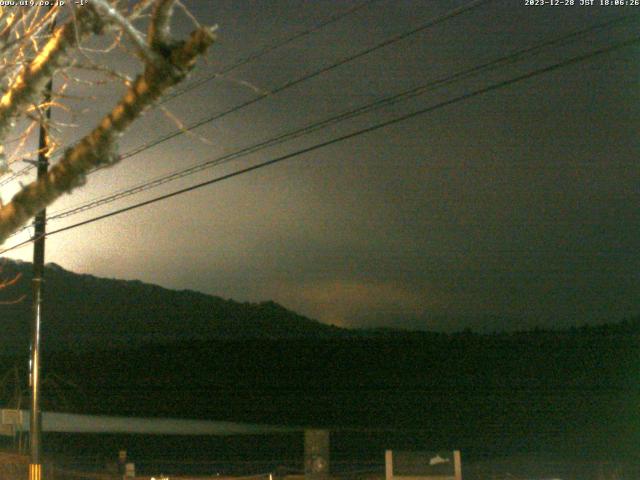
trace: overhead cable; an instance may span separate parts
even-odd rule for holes
[[[217,183],[294,158],[331,145],[369,133],[406,121],[448,106],[462,102],[483,94],[491,92],[562,68],[633,45],[640,43],[640,36],[624,41],[615,43],[607,47],[567,59],[539,69],[502,81],[493,84],[436,104],[370,126],[281,156],[199,183],[141,202],[48,232],[47,237],[112,217],[136,209]],[[33,238],[0,251],[0,255],[18,248],[35,240]]]

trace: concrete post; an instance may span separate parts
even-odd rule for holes
[[[305,430],[304,442],[305,458],[305,480],[328,480],[330,470],[329,459],[330,455],[329,450],[329,444],[330,435],[328,430]]]

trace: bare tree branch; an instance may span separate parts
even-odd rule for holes
[[[12,278],[0,280],[0,290],[4,289],[13,285],[17,283],[20,278],[22,277],[22,273],[16,273]],[[9,300],[1,300],[0,305],[7,305],[19,303],[25,299],[27,295],[20,295],[22,296]],[[2,270],[0,267],[0,271]]]
[[[153,62],[147,63],[144,71],[127,90],[121,100],[94,130],[65,152],[62,158],[49,172],[45,177],[26,186],[14,196],[11,202],[0,209],[0,244],[4,242],[10,234],[16,231],[32,217],[64,193],[70,192],[76,187],[85,183],[87,173],[97,167],[113,165],[121,159],[116,153],[116,140],[141,114],[147,108],[155,102],[171,87],[183,80],[195,64],[197,58],[205,52],[215,39],[213,28],[200,28],[193,32],[187,41],[172,46],[152,47],[163,60],[160,64]],[[70,45],[75,33],[67,29],[60,29],[41,54],[45,57],[38,62],[35,68],[31,65],[28,71],[39,71],[38,69],[49,68],[57,62],[51,58],[53,49],[60,49],[60,43],[65,42]],[[38,77],[34,72],[29,78]]]
[[[128,17],[132,21],[137,19],[144,15],[146,10],[150,7],[155,0],[140,0],[134,4]]]
[[[153,11],[148,33],[149,44],[158,49],[165,45],[168,45],[171,41],[171,36],[169,24],[173,9],[175,4],[175,0],[158,0],[155,4]]]
[[[42,92],[53,72],[58,66],[67,49],[76,44],[78,38],[83,36],[90,32],[99,30],[101,22],[91,9],[84,9],[77,17],[77,22],[69,22],[56,29],[52,37],[45,45],[33,61],[21,71],[8,90],[0,100],[0,142],[5,138],[10,129],[14,126],[15,118],[24,108],[35,101]]]
[[[92,6],[100,13],[107,17],[108,21],[114,24],[122,30],[133,44],[137,53],[145,62],[149,63],[160,64],[163,59],[151,46],[151,44],[147,44],[142,33],[137,30],[116,8],[104,0],[93,0]]]

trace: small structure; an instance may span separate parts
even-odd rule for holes
[[[214,435],[218,436],[287,434],[304,432],[305,472],[304,478],[308,480],[329,480],[329,442],[330,434],[329,430],[307,429],[300,427],[186,419],[106,416],[50,412],[42,412],[42,432],[133,434],[156,435]],[[21,433],[28,433],[30,428],[28,411],[22,410],[0,409],[0,435],[11,436]],[[135,465],[129,461],[125,450],[120,450],[118,457],[117,472],[124,478],[135,477]]]
[[[327,480],[329,477],[329,453],[330,435],[328,430],[305,430],[304,444],[305,454],[304,464],[306,480]]]
[[[451,452],[396,452],[388,449],[385,454],[386,480],[462,480],[461,465],[461,458],[460,451],[456,450]]]
[[[185,419],[128,417],[89,415],[52,412],[42,412],[42,432],[88,433],[110,433],[164,435],[262,435],[299,432],[304,429],[298,427],[279,426],[219,421],[212,421]],[[17,432],[29,432],[29,410],[20,410],[0,409],[0,435],[12,436]]]

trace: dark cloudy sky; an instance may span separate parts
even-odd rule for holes
[[[549,327],[620,319],[640,314],[640,167],[638,161],[640,118],[640,47],[635,45],[539,76],[173,199],[48,238],[46,259],[75,271],[110,277],[138,279],[177,289],[192,289],[242,301],[273,300],[310,317],[342,326],[387,326],[438,330]],[[472,67],[558,36],[640,11],[640,7],[526,6],[524,0],[496,0],[263,100],[146,151],[90,178],[88,185],[55,204],[50,213],[213,158],[387,96]],[[467,1],[378,1],[167,103],[166,108],[186,125],[223,111],[264,92],[421,25]],[[49,224],[51,230],[314,144],[636,36],[640,20],[636,18],[531,57],[269,149],[126,199]],[[200,22],[219,25],[220,40],[191,80],[197,80],[363,2],[353,1],[304,1],[194,0],[186,3]],[[177,128],[161,110],[147,114],[122,141],[123,153]],[[66,134],[72,139],[87,130],[114,97],[115,89],[97,89],[88,116],[78,116],[79,127]],[[13,258],[31,259],[30,247],[11,253]],[[185,32],[189,22],[183,17],[179,23]],[[116,58],[124,70],[132,66]]]

